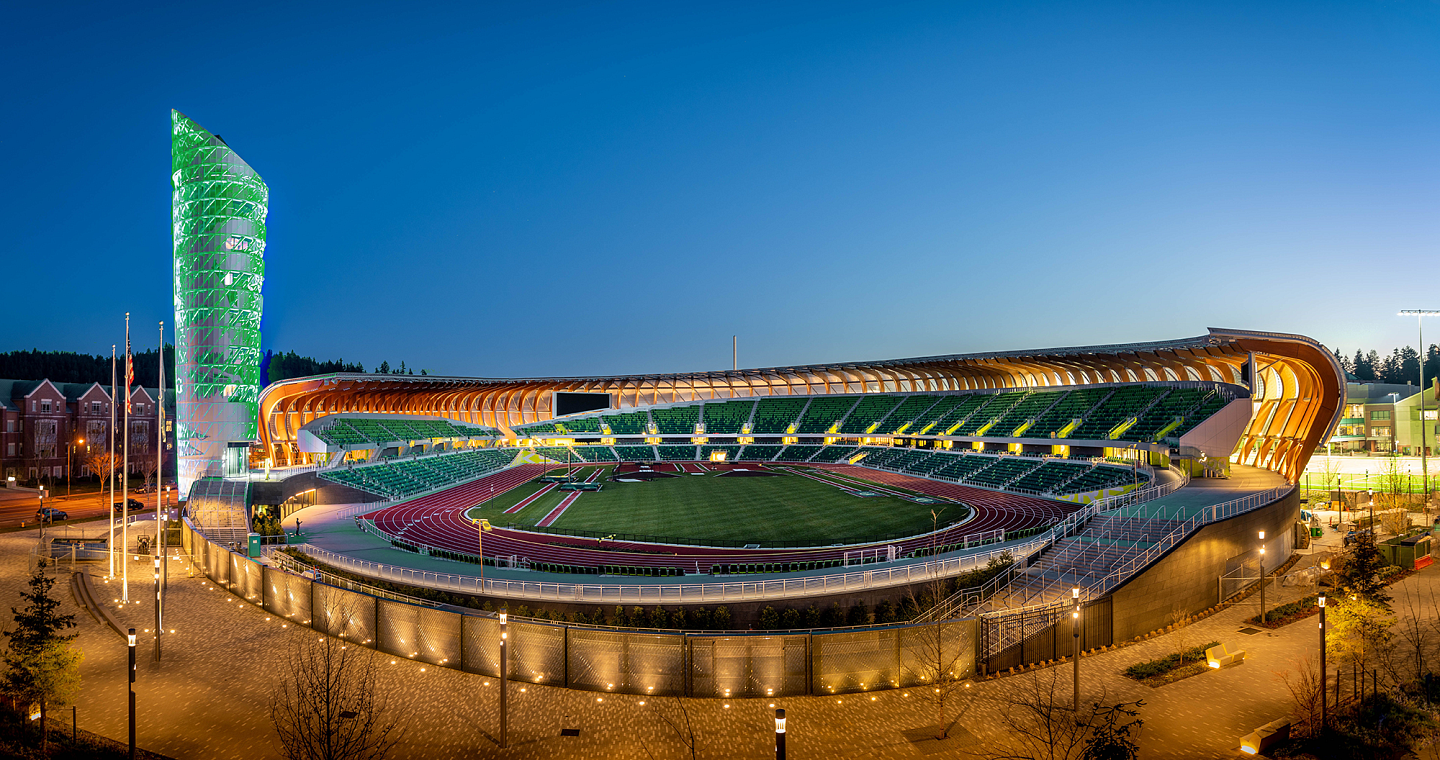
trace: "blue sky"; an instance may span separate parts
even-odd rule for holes
[[[138,345],[153,345],[156,321],[171,322],[168,109],[176,107],[228,141],[271,187],[263,331],[266,347],[377,365],[382,359],[442,373],[504,376],[682,371],[729,367],[730,335],[739,334],[743,367],[1175,338],[1213,326],[1300,332],[1347,351],[1414,343],[1414,322],[1395,317],[1398,308],[1440,308],[1436,279],[1440,254],[1440,6],[1433,3],[821,3],[452,6],[249,4],[126,7],[33,4],[10,11],[0,64],[10,74],[0,127],[0,220],[4,225],[0,347],[108,351],[127,309],[135,315]]]

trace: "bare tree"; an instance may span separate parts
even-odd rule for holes
[[[1291,695],[1294,705],[1295,727],[1309,736],[1318,736],[1320,732],[1322,688],[1318,666],[1313,657],[1307,656],[1296,661],[1294,670],[1274,673],[1284,684]]]
[[[85,465],[91,473],[99,478],[103,486],[113,474],[118,465],[118,458],[109,451],[98,446],[92,446],[90,452],[85,459]]]
[[[1075,711],[1070,703],[1069,691],[1059,683],[1059,668],[1049,668],[1010,680],[1014,684],[1002,690],[995,706],[998,710],[997,723],[1002,735],[986,743],[982,754],[991,760],[1078,760],[1084,753],[1096,716],[1093,711]]]
[[[374,650],[335,638],[304,631],[298,632],[271,701],[271,718],[284,756],[290,760],[379,760],[392,750],[401,737],[397,719],[387,708],[386,701],[377,688],[379,659]]]
[[[651,712],[674,733],[692,760],[698,759],[698,734],[683,699],[676,697],[658,697],[651,700]],[[641,737],[642,744],[648,756],[653,759],[655,755]]]

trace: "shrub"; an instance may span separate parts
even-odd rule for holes
[[[775,609],[771,606],[766,606],[760,613],[758,621],[759,627],[766,630],[772,630],[779,627],[779,615]]]
[[[801,627],[801,614],[799,610],[794,608],[789,608],[782,613],[781,618],[781,626],[786,629],[795,629]]]
[[[1153,660],[1132,665],[1124,671],[1124,675],[1136,680],[1141,680],[1165,674],[1176,669],[1195,662],[1199,662],[1205,660],[1205,650],[1218,645],[1217,640],[1206,644]]]
[[[731,614],[727,607],[722,605],[715,608],[712,613],[711,617],[712,623],[712,628],[716,630],[730,630],[732,623],[732,619]]]

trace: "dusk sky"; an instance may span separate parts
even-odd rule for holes
[[[822,3],[456,6],[446,11],[403,6],[262,4],[11,5],[0,55],[7,85],[0,128],[0,220],[4,226],[0,350],[35,348],[107,353],[131,311],[138,349],[156,344],[156,321],[172,322],[169,109],[176,108],[225,139],[270,186],[263,337],[266,348],[377,365],[382,359],[442,374],[507,376],[630,373],[729,368],[731,334],[739,334],[742,367],[1182,338],[1214,326],[1303,333],[1347,352],[1415,343],[1415,321],[1395,316],[1403,308],[1440,308],[1440,5],[1433,3]]]

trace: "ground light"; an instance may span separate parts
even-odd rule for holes
[[[785,746],[786,738],[786,724],[785,711],[782,707],[775,710],[775,752],[777,760],[785,760],[786,752]]]
[[[1317,601],[1320,616],[1319,625],[1320,647],[1320,690],[1321,712],[1321,727],[1322,733],[1327,723],[1327,696],[1326,691],[1327,685],[1326,642],[1326,599],[1325,595],[1319,595]]]
[[[131,627],[128,631],[128,701],[129,721],[128,754],[129,760],[134,760],[136,755],[136,698],[134,687],[136,676],[136,631]]]
[[[503,749],[507,747],[507,699],[508,653],[507,640],[508,636],[507,619],[507,611],[503,610],[499,613],[500,643],[500,672],[499,676],[500,728],[500,747]]]

